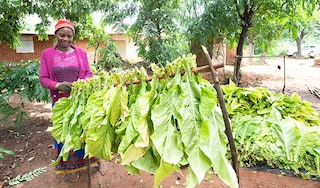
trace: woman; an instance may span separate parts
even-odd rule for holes
[[[55,26],[55,36],[57,40],[57,45],[47,49],[42,52],[40,63],[40,82],[42,86],[50,90],[53,105],[62,97],[69,97],[72,86],[72,82],[76,81],[79,79],[86,79],[92,77],[92,73],[90,69],[89,63],[86,52],[82,49],[71,44],[73,42],[75,31],[73,23],[64,19],[60,19]],[[70,152],[68,161],[61,161],[56,167],[56,174],[71,174],[68,178],[72,181],[77,181],[79,178],[79,171],[86,169],[86,159],[84,159],[84,149],[73,152]],[[58,143],[54,139],[54,153],[55,157],[58,157],[63,145],[62,143]],[[97,162],[96,158],[90,159],[90,163],[93,164]]]

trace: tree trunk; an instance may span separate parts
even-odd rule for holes
[[[297,48],[297,52],[296,57],[301,57],[302,56],[302,52],[301,47],[302,39],[300,38],[298,38],[294,41],[296,41]]]
[[[266,63],[265,60],[265,54],[266,53],[262,52],[260,60],[260,64],[262,65]]]
[[[256,10],[251,6],[249,4],[251,3],[244,5],[244,9],[242,15],[239,6],[237,6],[238,15],[241,21],[241,28],[242,28],[238,44],[236,52],[236,63],[234,67],[234,71],[233,76],[236,86],[239,86],[240,82],[240,70],[243,53],[243,49],[245,40],[246,39],[248,34],[249,28],[253,26],[252,21],[253,15],[254,15]],[[235,4],[238,5],[237,2],[239,1],[235,1]]]
[[[236,52],[236,63],[234,67],[234,71],[233,75],[236,86],[239,86],[240,80],[240,70],[241,64],[243,53],[243,48],[245,40],[246,39],[249,27],[247,25],[243,24],[242,25],[242,29],[239,40]]]
[[[201,45],[202,47],[201,41],[195,38],[191,42],[191,50],[190,48],[191,53],[196,55],[196,59],[197,67],[199,67],[204,66],[208,64],[205,53],[203,51]],[[213,54],[213,49],[214,39],[211,40],[213,41],[207,41],[207,44],[204,44],[208,50],[211,58]]]
[[[254,38],[253,40],[250,36],[249,39],[249,55],[248,53],[249,57],[248,62],[252,63],[253,59],[252,56],[253,58],[254,52]]]
[[[302,42],[303,39],[306,34],[304,30],[303,29],[300,33],[300,34],[296,40],[295,39],[297,47],[297,52],[296,57],[303,57],[302,50],[301,46]]]

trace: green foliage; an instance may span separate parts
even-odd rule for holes
[[[7,0],[5,1],[1,1],[0,4],[0,33],[2,33],[0,37],[0,42],[3,41],[7,43],[12,47],[18,45],[20,45],[19,36],[22,28],[25,23],[23,21],[24,17],[29,13],[30,9],[32,6],[31,2],[26,1],[14,0]]]
[[[181,29],[179,26],[180,13],[179,9],[180,1],[173,1],[163,0],[156,3],[147,0],[143,0],[138,3],[136,2],[130,2],[126,3],[122,2],[110,5],[114,8],[105,9],[104,21],[115,26],[115,28],[127,31],[127,33],[133,40],[138,48],[138,56],[142,58],[145,65],[149,65],[153,63],[164,65],[168,62],[172,61],[177,57],[183,54],[186,54],[188,50],[188,45],[184,35],[181,33]],[[124,22],[125,18],[131,18],[132,23],[125,25]]]
[[[26,173],[21,176],[19,175],[16,177],[12,179],[5,180],[4,182],[9,185],[11,186],[16,185],[22,182],[26,181],[30,181],[43,174],[46,172],[46,168],[48,167],[42,167],[38,168],[32,171]]]
[[[88,24],[88,27],[91,27],[90,32],[87,31],[84,35],[85,38],[86,36],[89,40],[88,45],[89,47],[93,47],[95,49],[94,60],[93,65],[97,71],[102,70],[110,70],[113,68],[123,68],[124,64],[123,65],[122,59],[119,55],[117,51],[117,47],[115,43],[108,34],[105,30],[105,26],[104,22],[101,22],[99,26],[96,26],[92,24]]]
[[[2,117],[2,123],[5,123],[11,116],[15,116],[15,125],[19,124],[27,114],[21,109],[26,101],[49,102],[50,100],[49,91],[41,86],[39,80],[39,61],[37,60],[31,61],[27,60],[22,62],[16,63],[12,63],[4,62],[0,63],[0,71],[1,69],[0,78],[0,113]],[[17,95],[19,101],[13,101],[19,104],[14,106],[10,105],[11,100],[14,95]]]
[[[184,52],[183,45],[183,35],[179,35],[179,28],[177,23],[179,23],[177,15],[179,8],[179,1],[161,1],[157,3],[151,2],[153,1],[143,0],[140,7],[137,21],[130,27],[128,32],[130,36],[132,36],[134,41],[138,47],[139,52],[139,56],[142,57],[147,64],[155,63],[164,65],[168,62],[172,61]]]
[[[147,74],[143,68],[123,71],[119,73],[104,73],[99,76],[90,79],[86,82],[82,81],[75,82],[70,98],[62,98],[55,104],[51,118],[54,126],[48,129],[57,141],[65,143],[55,164],[60,160],[67,160],[71,149],[75,150],[84,147],[88,157],[95,156],[101,159],[111,159],[114,153],[120,153],[122,163],[130,173],[135,173],[141,170],[151,173],[155,175],[155,186],[159,184],[172,173],[179,170],[181,166],[189,165],[186,187],[193,187],[203,179],[207,171],[212,168],[225,183],[232,187],[238,187],[236,175],[227,157],[227,140],[224,130],[222,115],[217,106],[217,101],[214,97],[215,91],[208,81],[204,80],[199,76],[192,73],[191,68],[196,66],[195,56],[189,55],[168,64],[164,67],[153,64],[152,68],[154,73],[152,82],[147,81]],[[139,79],[139,84],[131,84]],[[179,72],[186,72],[183,76]]]
[[[144,69],[127,70],[119,73],[100,72],[99,76],[90,79],[86,81],[76,81],[70,97],[61,99],[55,104],[51,118],[54,126],[47,128],[57,141],[64,143],[60,156],[53,164],[57,163],[60,159],[68,160],[69,151],[85,147],[86,155],[90,157],[94,156],[107,160],[111,159],[114,153],[119,153],[123,164],[130,173],[138,173],[140,169],[155,175],[155,185],[159,184],[173,172],[179,170],[181,166],[188,165],[187,187],[192,187],[202,180],[209,168],[213,168],[214,172],[227,184],[231,187],[237,187],[236,178],[230,163],[230,154],[222,115],[217,103],[217,94],[213,86],[199,75],[190,71],[196,65],[194,56],[186,56],[164,66],[152,65],[153,78],[150,82],[146,80],[147,76]],[[295,174],[320,177],[319,151],[320,139],[320,114],[307,102],[302,101],[296,93],[291,96],[275,93],[265,88],[237,88],[233,82],[222,88],[240,160],[242,166],[259,165],[294,170]],[[301,170],[307,173],[302,174]]]
[[[320,115],[311,105],[311,103],[304,101],[296,94],[290,96],[280,93],[276,93],[265,88],[258,87],[254,88],[242,88],[236,87],[234,83],[222,87],[228,113],[232,123],[235,141],[239,154],[239,160],[242,166],[250,166],[254,165],[267,166],[275,168],[288,169],[294,170],[295,173],[308,178],[312,175],[318,177],[320,176],[320,165],[318,160],[320,156],[319,147],[320,143],[319,139],[320,133]]]
[[[248,88],[241,88],[235,87],[234,83],[230,83],[229,86],[222,87],[224,95],[229,116],[232,117],[242,115],[263,115],[270,114],[273,108],[277,109],[280,113],[283,118],[292,118],[299,121],[308,126],[320,125],[320,114],[312,107],[310,102],[302,101],[299,95],[295,93],[291,96],[286,95],[281,93],[276,93],[267,89],[262,87]]]
[[[36,3],[30,1],[10,0],[6,0],[0,2],[0,32],[5,34],[0,36],[0,42],[2,41],[8,43],[12,48],[20,44],[20,40],[19,37],[21,32],[24,28],[26,24],[24,21],[27,15],[37,15],[40,19],[40,23],[35,24],[35,29],[38,35],[40,40],[44,39],[47,40],[48,38],[47,31],[48,27],[52,25],[51,18],[57,20],[61,18],[65,18],[75,22],[76,38],[80,37],[87,29],[87,25],[92,23],[88,19],[94,10],[99,10],[99,6],[104,1],[100,0],[89,0],[77,1],[69,0],[53,1],[41,0]]]
[[[110,70],[113,68],[123,68],[123,64],[124,65],[121,58],[118,54],[117,51],[117,47],[110,37],[108,37],[106,41],[106,46],[104,47],[99,48],[98,52],[99,56],[99,58],[95,66],[96,66],[98,70],[102,69],[106,70]]]
[[[197,16],[193,16],[189,17],[189,22],[187,22],[187,30],[188,38],[200,40],[201,44],[206,44],[208,40],[209,42],[217,38],[224,38],[228,41],[233,41],[239,26],[238,20],[235,19],[236,13],[232,7],[227,7],[230,6],[226,1],[217,0],[219,1],[211,1],[207,5],[202,7],[204,9],[203,13]]]
[[[4,155],[1,153],[5,153],[9,155],[14,155],[14,152],[13,151],[4,149],[5,148],[0,147],[0,159],[4,159]]]

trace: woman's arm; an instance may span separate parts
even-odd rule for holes
[[[84,52],[84,62],[85,66],[84,64],[85,72],[84,79],[91,78],[92,76],[92,72],[90,68],[90,64],[88,59],[87,54],[88,53]]]
[[[58,83],[55,79],[50,76],[50,70],[53,70],[49,67],[51,66],[49,59],[48,61],[48,55],[47,51],[44,51],[41,55],[40,64],[40,68],[39,77],[41,85],[46,88],[50,90],[55,90],[57,83]],[[52,73],[51,74],[52,76]]]

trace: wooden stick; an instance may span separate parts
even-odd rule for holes
[[[214,84],[215,89],[216,89],[219,101],[220,107],[221,108],[224,121],[225,125],[225,132],[228,138],[228,139],[230,146],[232,158],[232,165],[234,169],[238,179],[238,184],[239,182],[239,168],[237,152],[234,141],[230,124],[228,117],[227,112],[225,105],[223,95],[220,86],[218,78],[216,74],[217,74],[217,71],[215,71],[212,65],[212,62],[208,52],[205,46],[202,46],[202,48],[206,56],[208,63],[209,64],[212,77]]]
[[[284,94],[285,93],[286,81],[286,66],[285,57],[286,57],[284,54],[283,59],[283,64],[284,68],[283,66],[284,72],[283,71],[284,75],[284,77],[283,80],[284,78],[283,82],[284,80],[283,85],[282,93]]]
[[[88,156],[87,158],[87,162],[86,166],[87,174],[87,188],[91,188],[91,183],[90,168],[90,160]]]
[[[210,71],[210,69],[209,65],[204,66],[191,68],[193,69],[191,70],[193,73],[197,73],[206,72]],[[128,85],[133,84],[138,84],[142,81],[137,79],[138,80],[131,81],[133,82],[128,81],[124,84]],[[223,63],[219,63],[212,66],[216,69],[224,67],[224,64]],[[152,81],[153,77],[151,76],[147,77],[146,80],[147,82]],[[115,86],[119,85],[119,83],[114,83],[114,87]],[[181,75],[183,75],[186,73],[183,71],[182,70]],[[176,74],[171,74],[170,77],[174,77],[175,75]],[[159,77],[159,79],[163,79],[165,77]]]

